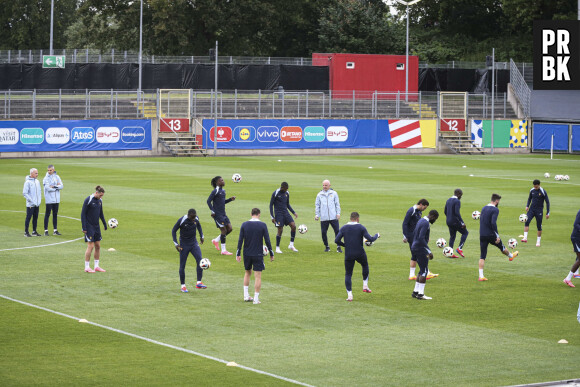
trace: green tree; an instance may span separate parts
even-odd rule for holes
[[[377,54],[394,54],[404,52],[404,35],[394,26],[394,22],[384,4],[371,1],[349,0],[338,0],[323,11],[320,19],[319,40],[319,50],[325,52],[343,52]]]

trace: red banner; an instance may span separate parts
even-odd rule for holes
[[[232,131],[231,127],[225,126],[218,126],[217,134],[218,134],[217,138],[217,142],[228,142],[232,140]],[[215,131],[213,126],[210,130],[210,141],[214,142],[214,133]]]
[[[445,132],[464,132],[466,131],[466,127],[465,120],[463,119],[440,119],[440,131]]]
[[[180,133],[185,132],[189,132],[189,119],[185,118],[160,118],[160,124],[159,128],[160,132],[178,132]]]

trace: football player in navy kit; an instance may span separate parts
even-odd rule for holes
[[[571,287],[576,287],[571,283],[572,278],[580,278],[580,275],[577,274],[580,267],[580,211],[578,211],[573,226],[573,230],[571,236],[571,241],[573,245],[573,249],[576,255],[576,259],[567,277],[562,281],[566,284]],[[580,308],[579,310],[579,323],[580,321]]]
[[[378,233],[373,236],[370,235],[365,227],[359,223],[359,216],[358,212],[352,212],[350,216],[350,221],[340,229],[335,239],[337,245],[345,247],[345,258],[344,262],[345,268],[345,285],[347,292],[347,301],[353,301],[352,286],[352,276],[355,262],[357,262],[362,266],[363,286],[363,292],[368,293],[372,293],[368,286],[369,270],[367,256],[363,244],[364,239],[373,242],[381,236]]]
[[[297,219],[298,215],[292,208],[289,201],[289,194],[288,190],[289,186],[287,182],[282,182],[281,187],[275,190],[272,195],[269,208],[272,221],[278,229],[276,239],[276,253],[281,254],[280,243],[284,226],[289,225],[291,229],[291,238],[288,248],[294,252],[298,252],[294,245],[294,241],[296,234],[296,227],[294,221],[289,213],[289,210]]]
[[[429,215],[420,219],[415,227],[414,238],[411,248],[412,253],[418,263],[420,271],[415,283],[415,287],[411,297],[421,300],[429,300],[433,298],[425,295],[424,291],[428,272],[429,272],[428,265],[429,260],[433,259],[433,255],[428,245],[430,234],[430,225],[434,223],[438,219],[439,215],[438,211],[434,210],[430,210]]]
[[[460,201],[464,192],[459,188],[454,190],[454,196],[453,196],[447,200],[444,209],[444,213],[446,216],[446,221],[450,234],[449,245],[453,250],[457,232],[461,234],[460,242],[456,251],[462,257],[464,257],[463,251],[463,247],[469,233],[463,220],[460,213],[461,202]],[[450,258],[458,258],[454,253]]]
[[[107,229],[107,224],[104,216],[102,204],[102,198],[106,192],[102,186],[95,186],[95,193],[86,198],[83,204],[81,215],[82,230],[85,235],[85,241],[87,244],[87,248],[85,254],[85,272],[89,273],[102,272],[106,271],[99,266],[100,252],[100,242],[102,239],[99,222],[101,219],[105,232]],[[90,258],[94,248],[94,270],[90,268]]]
[[[540,185],[540,180],[537,179],[533,181],[533,187],[530,191],[527,203],[525,210],[528,218],[525,223],[524,232],[524,236],[522,242],[526,243],[529,229],[529,225],[533,218],[536,218],[537,232],[537,241],[536,246],[540,248],[542,231],[542,220],[544,205],[545,201],[547,208],[546,219],[549,219],[550,213],[550,202],[547,193]]]
[[[196,213],[196,209],[189,209],[187,214],[178,219],[172,230],[172,236],[175,247],[180,255],[180,260],[179,273],[181,284],[181,291],[187,293],[188,291],[185,282],[185,266],[190,252],[196,260],[197,281],[196,288],[205,290],[206,286],[202,283],[203,269],[199,267],[199,263],[202,258],[201,250],[196,238],[196,231],[198,231],[200,236],[200,243],[204,244],[204,238],[202,228]],[[180,230],[180,235],[179,244],[177,241],[177,230]]]
[[[220,176],[216,176],[211,180],[211,184],[214,188],[208,198],[207,201],[208,206],[211,211],[211,215],[214,219],[217,227],[221,232],[212,242],[216,249],[220,252],[220,242],[221,244],[221,255],[232,255],[232,253],[228,252],[226,248],[226,236],[232,232],[232,226],[229,219],[226,214],[225,205],[230,202],[236,200],[235,196],[226,199],[226,194],[224,188],[225,184],[224,179]]]

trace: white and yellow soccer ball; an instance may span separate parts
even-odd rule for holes
[[[440,238],[436,241],[436,245],[440,248],[444,248],[447,244],[446,240],[444,238]]]
[[[481,213],[478,211],[473,211],[472,216],[473,219],[476,220],[480,219]]]
[[[515,249],[517,247],[518,243],[516,239],[515,238],[511,238],[510,240],[509,238],[508,245],[511,249]]]
[[[206,258],[202,258],[199,263],[200,268],[204,270],[206,270],[210,268],[211,264],[210,260]]]
[[[446,257],[452,257],[454,255],[453,250],[451,247],[448,246],[443,249],[443,255]]]
[[[113,218],[111,218],[110,220],[109,218],[108,224],[109,228],[111,228],[113,229],[118,227],[118,223],[117,219]]]
[[[238,183],[242,181],[242,177],[241,174],[237,173],[234,173],[232,177],[232,181],[235,183]]]
[[[519,221],[523,223],[525,223],[528,219],[528,218],[527,214],[524,213],[519,216]]]
[[[544,172],[544,176],[545,178],[549,178],[550,177],[550,173],[546,172],[545,174]]]
[[[298,229],[299,233],[304,234],[308,231],[308,227],[304,224],[302,224],[298,226]]]
[[[363,237],[363,242],[365,245],[369,247],[373,245],[375,243],[371,241],[366,239],[366,238]]]

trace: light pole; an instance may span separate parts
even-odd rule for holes
[[[409,45],[409,6],[417,3],[421,0],[413,0],[409,1],[399,0],[395,0],[399,3],[406,6],[406,16],[407,20],[406,25],[406,52],[405,75],[405,100],[408,101],[408,67]]]
[[[217,126],[218,112],[217,114],[218,104],[217,94],[218,88],[218,42],[216,39],[215,52],[215,56],[214,79],[214,90],[215,88],[214,99],[215,103],[214,108],[214,153],[213,151],[214,158],[217,154],[218,128]]]
[[[49,51],[49,55],[53,55],[53,24],[54,4],[54,0],[51,0],[51,6],[50,25],[50,38]]]
[[[139,60],[138,85],[137,97],[138,103],[138,107],[140,103],[141,90],[142,86],[142,43],[143,21],[143,0],[141,0],[140,3],[140,18],[139,41],[139,55],[138,62]]]

